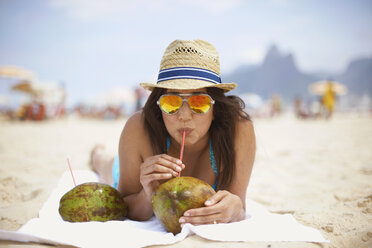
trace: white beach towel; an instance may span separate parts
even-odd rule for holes
[[[129,220],[121,221],[73,223],[63,221],[58,212],[59,201],[63,194],[74,187],[70,174],[68,170],[62,177],[57,186],[39,212],[39,217],[32,219],[25,224],[16,232],[0,230],[0,239],[24,242],[35,242],[53,244],[71,245],[81,247],[106,247],[108,243],[112,247],[142,247],[151,245],[172,244],[183,240],[188,236],[195,234],[206,239],[217,241],[237,241],[268,242],[283,241],[328,242],[318,230],[303,225],[297,222],[292,215],[286,214],[282,215],[270,213],[261,205],[247,198],[246,207],[246,220],[234,223],[194,226],[190,224],[186,224],[177,236],[167,232],[155,216],[148,221],[141,222]],[[78,184],[97,181],[96,174],[87,170],[82,171],[73,171]]]

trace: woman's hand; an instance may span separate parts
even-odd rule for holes
[[[181,225],[188,223],[195,225],[207,224],[226,223],[243,220],[245,217],[245,211],[241,200],[238,196],[231,193],[229,191],[221,190],[211,197],[205,202],[205,207],[187,210],[184,214],[185,215],[179,219]]]
[[[150,157],[146,158],[144,162],[140,165],[140,182],[148,198],[151,198],[153,193],[160,184],[160,180],[167,180],[178,175],[179,172],[185,168],[185,165],[178,159],[170,156],[166,154],[157,155]]]

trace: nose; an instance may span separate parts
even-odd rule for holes
[[[187,102],[185,101],[184,101],[181,106],[177,114],[178,114],[178,118],[183,121],[184,121],[188,120],[192,118],[192,112]]]

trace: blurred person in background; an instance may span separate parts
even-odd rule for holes
[[[333,86],[331,82],[330,81],[327,85],[327,88],[322,96],[321,101],[323,109],[323,113],[325,118],[328,119],[332,116],[336,102],[336,94],[333,88]]]

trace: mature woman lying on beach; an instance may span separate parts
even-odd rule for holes
[[[114,185],[120,192],[128,205],[128,217],[135,220],[147,220],[153,216],[151,200],[152,195],[160,183],[177,176],[180,171],[183,176],[192,176],[203,180],[213,186],[217,193],[208,199],[203,207],[186,211],[180,219],[180,223],[203,224],[235,222],[245,218],[245,205],[246,193],[255,157],[255,138],[254,129],[249,116],[244,110],[244,102],[236,96],[226,96],[225,93],[235,88],[236,83],[221,83],[218,52],[210,43],[202,40],[194,40],[190,41],[176,40],[167,47],[162,59],[157,84],[141,83],[142,88],[152,91],[142,111],[136,113],[128,119],[122,132],[119,144],[119,157],[109,160],[102,152],[102,147],[98,146],[92,153],[92,166],[103,182]],[[185,145],[182,163],[179,159],[182,137],[185,131]]]

